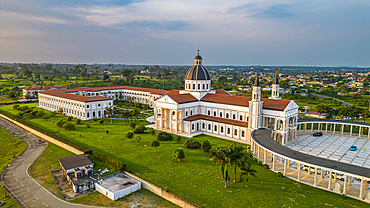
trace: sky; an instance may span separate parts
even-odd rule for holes
[[[55,63],[89,63],[184,65],[192,65],[198,48],[204,65],[292,65],[331,66],[348,65],[370,67],[370,0],[282,0],[278,1],[250,0],[151,0],[147,1],[89,0],[65,0],[61,1],[41,0],[0,0],[0,62]]]

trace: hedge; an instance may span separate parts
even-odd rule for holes
[[[104,162],[117,168],[121,171],[125,170],[127,165],[122,162],[116,159],[105,155],[98,152],[93,152],[93,155],[98,159]]]
[[[92,150],[91,149],[84,146],[76,143],[64,138],[57,135],[41,128],[29,123],[10,114],[1,110],[0,109],[0,113],[4,115],[13,120],[16,119],[17,119],[16,121],[35,130],[40,132],[57,140],[75,148],[83,152],[84,152],[84,154],[90,155],[92,154]]]

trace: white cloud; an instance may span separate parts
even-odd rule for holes
[[[32,15],[23,13],[13,12],[0,11],[0,14],[5,20],[6,18],[11,19],[15,19],[25,21],[39,22],[43,22],[57,24],[68,24],[69,22],[65,20],[51,17],[47,16],[45,17],[36,15]]]

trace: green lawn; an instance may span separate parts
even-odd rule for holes
[[[0,103],[12,103],[17,101],[15,100],[9,99],[4,97],[0,97]]]
[[[125,133],[133,130],[121,120],[114,120],[112,125],[108,119],[105,125],[101,125],[96,121],[87,121],[77,126],[75,131],[70,132],[58,127],[54,123],[64,116],[58,115],[47,120],[41,119],[33,119],[29,122],[76,142],[85,145],[93,150],[112,156],[126,163],[128,168],[136,175],[184,198],[202,206],[213,207],[285,207],[322,207],[326,206],[345,207],[351,206],[368,207],[368,204],[352,199],[344,199],[339,195],[299,183],[286,178],[278,178],[275,173],[260,166],[252,165],[257,172],[257,178],[250,178],[249,188],[245,188],[245,179],[240,183],[230,183],[230,187],[224,188],[224,182],[221,178],[220,168],[210,161],[211,155],[200,150],[191,150],[185,149],[186,158],[179,163],[171,156],[174,150],[182,146],[186,139],[182,139],[181,144],[177,144],[173,141],[162,142],[155,152],[149,147],[149,143],[156,138],[148,132],[141,135],[142,139],[139,146],[134,138],[131,142],[123,138]],[[213,146],[220,145],[228,145],[233,142],[202,135],[193,139],[201,142],[208,139]],[[16,115],[11,106],[0,106],[0,108]],[[86,124],[90,124],[91,128],[86,128]],[[146,122],[139,122],[139,124],[146,124]],[[104,133],[109,129],[109,134]],[[26,104],[32,106],[36,104]]]
[[[12,141],[13,143],[14,141],[14,148],[15,156],[17,157],[23,152],[27,149],[27,143],[16,137],[13,137],[13,141],[12,140],[12,134],[0,127],[0,159],[1,171],[14,160],[13,155]],[[1,185],[0,190],[0,201],[7,201],[6,203],[3,207],[7,208],[12,207],[22,207],[16,203],[11,197],[10,198],[8,192],[7,194],[8,198],[5,198],[4,189]]]

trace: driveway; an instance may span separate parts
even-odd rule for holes
[[[28,170],[31,165],[45,149],[48,143],[44,140],[34,135],[14,124],[13,124],[5,119],[0,117],[0,125],[29,144],[28,149],[20,156],[5,170],[1,176],[2,183],[6,186],[8,191],[15,200],[23,207],[33,207],[37,208],[48,207],[62,208],[87,207],[94,207],[90,206],[76,204],[65,201],[57,197],[51,193],[45,188],[38,183],[28,174]]]
[[[333,99],[340,102],[344,105],[348,106],[352,106],[354,104],[351,104],[345,101],[341,100],[340,100],[336,98],[331,97],[317,94],[313,93],[311,93],[312,95],[323,98],[332,99]]]

